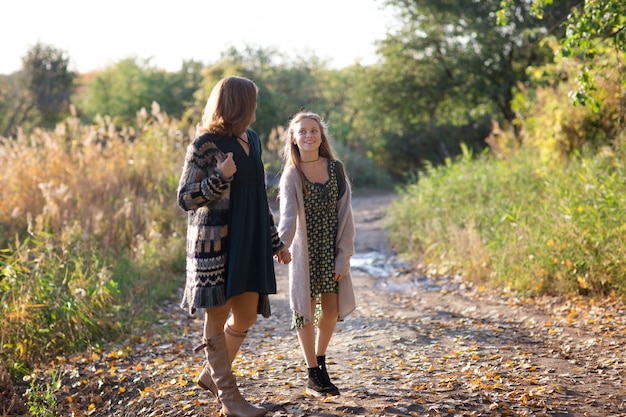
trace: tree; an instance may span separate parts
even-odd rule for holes
[[[385,141],[377,150],[377,158],[398,175],[419,167],[426,161],[438,163],[461,152],[461,141],[478,152],[486,146],[484,140],[492,126],[492,119],[515,126],[516,113],[511,105],[516,89],[527,80],[526,67],[550,61],[553,56],[552,51],[541,42],[548,35],[560,36],[565,30],[563,24],[575,0],[564,0],[547,8],[543,20],[532,16],[529,2],[522,0],[514,2],[510,21],[505,25],[498,25],[496,13],[501,5],[499,0],[387,0],[385,4],[398,12],[399,26],[379,42],[378,51],[382,59],[380,64],[371,68],[369,85],[364,86],[367,95],[373,98],[367,111],[386,127],[382,135]]]
[[[202,72],[205,65],[198,61],[188,60],[183,62],[181,70],[177,72],[168,74],[166,80],[168,85],[167,90],[170,94],[165,94],[161,97],[159,102],[162,110],[176,118],[181,118],[187,109],[193,106],[194,100],[194,94],[200,87],[202,80]]]
[[[473,1],[469,0],[388,0],[387,4],[399,10],[403,27],[382,41],[379,50],[384,59],[379,80],[373,87],[382,92],[381,106],[398,113],[399,118],[410,123],[437,120],[460,124],[493,112],[510,123],[516,118],[511,103],[514,87],[526,79],[525,71],[528,66],[541,64],[551,58],[551,50],[541,47],[540,42],[548,34],[564,33],[563,23],[574,1],[563,0],[557,5],[547,6],[543,20],[533,17],[530,3],[522,0],[514,2],[511,17],[505,26],[497,25],[497,12],[500,7],[500,0]]]
[[[150,109],[153,102],[157,101],[162,111],[175,118],[181,117],[186,108],[193,100],[193,94],[198,89],[202,79],[202,63],[191,61],[183,62],[181,70],[174,73],[170,73],[155,67],[150,63],[150,59],[140,60],[134,57],[130,57],[122,60],[89,79],[86,86],[74,98],[82,118],[90,122],[98,114],[111,116],[116,123],[122,125],[128,125],[135,122],[137,112],[143,108]]]
[[[589,93],[594,90],[594,80],[590,73],[594,66],[594,61],[597,53],[598,41],[607,42],[613,45],[616,50],[626,55],[626,3],[622,0],[590,0],[580,3],[572,9],[567,19],[565,36],[561,40],[561,46],[560,51],[564,57],[575,57],[586,63],[578,76],[579,86],[578,91],[572,91],[570,95],[575,103],[584,105],[590,102],[595,112],[599,110],[600,102]],[[506,0],[501,3],[502,8],[498,12],[498,23],[505,26],[514,9],[514,0]],[[531,7],[532,14],[541,20],[544,16],[545,11],[553,2],[553,0],[534,0]],[[622,71],[622,83],[626,78],[626,74]]]
[[[14,134],[17,127],[22,125],[27,121],[30,114],[34,112],[35,107],[28,93],[24,88],[23,73],[19,72],[6,76],[4,75],[0,76],[0,136],[7,137]]]
[[[74,88],[76,74],[69,70],[69,59],[63,51],[52,46],[38,43],[28,51],[22,61],[23,66],[21,70],[3,78],[0,93],[0,134],[7,136],[14,133],[17,127],[21,126],[27,130],[35,126],[46,128],[51,128],[70,114],[70,97]]]

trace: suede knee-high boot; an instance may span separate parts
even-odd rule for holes
[[[229,326],[227,321],[224,326],[224,330],[225,334],[226,342],[228,349],[229,357],[232,363],[239,352],[240,348],[244,341],[247,336],[248,331],[242,332],[236,331]]]
[[[247,332],[239,332],[234,330],[226,323],[224,327],[227,348],[231,365],[247,335]],[[217,398],[217,389],[210,375],[210,370],[207,363],[206,363],[198,378],[197,383],[199,386],[205,390],[210,390]],[[193,350],[197,352],[202,349],[205,349],[206,354],[206,343],[204,343]]]
[[[265,415],[267,411],[262,407],[248,403],[239,391],[235,377],[232,372],[230,357],[229,359],[224,333],[205,339],[207,358],[210,371],[210,375],[217,388],[218,397],[222,405],[222,413],[227,416],[234,417],[259,417]]]
[[[196,382],[202,389],[211,391],[216,398],[218,397],[218,391],[216,386],[211,377],[211,373],[208,361],[209,353],[208,349],[209,349],[205,339],[203,337],[203,343],[194,349],[195,352],[197,352],[204,349],[205,355],[207,361],[204,366]]]

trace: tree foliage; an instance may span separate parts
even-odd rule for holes
[[[53,128],[55,124],[70,114],[70,97],[74,88],[74,83],[77,75],[69,69],[69,59],[64,51],[49,45],[38,43],[28,50],[22,61],[23,66],[20,71],[3,77],[0,81],[0,135],[7,136],[14,134],[18,126],[27,130],[33,127]]]
[[[622,0],[587,0],[574,6],[567,18],[565,35],[560,40],[561,45],[560,52],[565,57],[574,57],[581,60],[585,63],[578,75],[578,88],[571,91],[570,96],[575,104],[583,105],[590,103],[594,111],[599,111],[600,101],[590,93],[595,89],[595,80],[590,73],[595,64],[595,59],[598,53],[598,43],[607,43],[626,56],[626,3]],[[498,12],[498,23],[505,26],[514,10],[514,0],[504,0],[500,3],[502,7]],[[538,19],[543,19],[546,9],[553,5],[553,0],[535,0],[531,5],[531,11]],[[621,82],[626,81],[626,73],[621,70]]]
[[[227,49],[216,62],[206,65],[193,61],[184,62],[180,72],[165,72],[146,60],[130,57],[100,71],[81,75],[82,83],[71,99],[83,121],[92,122],[97,115],[109,115],[117,127],[137,124],[137,112],[157,102],[164,113],[177,120],[182,131],[189,131],[199,121],[210,91],[219,79],[228,75],[242,75],[254,80],[259,87],[257,119],[253,126],[270,152],[265,155],[269,164],[281,165],[278,156],[280,135],[290,116],[302,108],[320,113],[330,125],[332,133],[345,154],[363,155],[400,177],[426,163],[440,163],[460,152],[462,141],[474,151],[482,151],[494,119],[519,129],[519,109],[514,107],[514,94],[532,88],[533,74],[550,64],[555,56],[554,43],[545,42],[546,37],[570,40],[561,46],[561,53],[581,54],[588,58],[603,50],[595,41],[599,38],[612,41],[615,49],[624,52],[624,5],[616,0],[588,2],[574,9],[578,1],[526,0],[386,0],[385,4],[397,11],[399,25],[378,43],[380,63],[368,66],[358,64],[341,69],[330,69],[316,56],[287,58],[274,48]],[[43,59],[25,61],[24,71],[0,78],[0,134],[16,126],[52,125],[62,116],[48,99],[64,96],[42,88],[45,73],[34,69],[66,67],[67,59],[63,54],[50,54],[49,66]],[[581,86],[594,87],[584,82],[597,72],[588,68],[581,72]],[[34,57],[43,56],[42,50],[33,52]]]
[[[383,59],[381,64],[371,69],[368,83],[363,85],[364,93],[372,98],[368,112],[384,129],[380,135],[385,139],[376,150],[377,158],[401,175],[427,161],[438,163],[461,152],[460,142],[464,142],[474,149],[479,150],[485,147],[484,139],[491,126],[491,118],[512,123],[516,116],[511,104],[516,86],[526,80],[526,67],[549,61],[552,52],[539,43],[547,33],[561,33],[565,30],[559,26],[569,11],[568,0],[551,9],[549,18],[542,20],[532,17],[528,4],[520,2],[512,19],[505,27],[496,25],[496,12],[500,5],[498,0],[479,1],[463,0],[389,0],[385,3],[398,12],[401,25],[380,42],[378,50]]]
[[[99,114],[112,116],[115,122],[121,124],[129,124],[135,120],[137,112],[143,108],[150,109],[153,102],[157,102],[162,110],[172,117],[179,118],[192,101],[193,93],[197,90],[202,78],[201,74],[202,64],[192,61],[184,62],[180,71],[172,73],[167,72],[152,65],[149,59],[143,60],[132,57],[122,60],[87,79],[85,88],[76,95],[75,100],[80,110],[81,115],[84,120],[91,121]]]
[[[511,108],[512,89],[526,78],[525,71],[528,66],[540,64],[550,59],[551,50],[541,47],[540,42],[549,33],[557,36],[565,31],[561,25],[574,1],[561,1],[558,6],[549,6],[542,20],[533,16],[530,4],[524,1],[515,2],[511,17],[505,26],[498,26],[496,13],[501,5],[499,0],[480,1],[388,0],[387,4],[399,10],[403,23],[402,28],[391,34],[381,43],[380,51],[386,60],[375,88],[382,88],[383,105],[398,113],[399,118],[411,122],[441,120],[458,124],[475,119],[485,114],[493,113],[510,122],[516,117]]]

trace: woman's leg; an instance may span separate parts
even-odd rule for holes
[[[322,310],[318,322],[318,330],[316,342],[316,360],[320,369],[322,378],[328,394],[333,395],[339,395],[340,393],[337,387],[331,381],[326,364],[326,350],[329,344],[335,329],[338,317],[338,298],[336,293],[322,293],[321,300]]]
[[[318,330],[315,347],[316,356],[325,356],[328,345],[336,327],[338,316],[338,300],[337,293],[323,293],[321,296],[321,304],[322,310],[318,322]]]
[[[211,384],[206,386],[216,393],[222,405],[224,415],[243,417],[258,417],[264,415],[267,411],[262,407],[253,405],[247,402],[240,393],[234,376],[231,369],[231,360],[229,356],[229,349],[226,343],[224,328],[232,306],[230,302],[226,305],[206,310],[205,315],[204,340],[204,348],[208,363],[205,369],[209,373]]]
[[[224,332],[224,324],[228,317],[230,309],[230,305],[227,301],[225,305],[209,309],[205,309],[203,335],[203,344],[199,346],[194,350],[198,351],[204,349],[208,362],[207,342],[210,338],[217,336]],[[211,373],[209,365],[207,362],[199,375],[197,382],[199,386],[206,390],[210,390],[217,398],[218,395],[217,388],[210,375]]]
[[[224,324],[225,324],[229,314],[231,306],[229,301],[225,305],[209,309],[205,309],[204,324],[204,329],[203,334],[204,338],[209,338],[220,334],[224,332]]]
[[[257,307],[259,294],[255,292],[247,292],[230,298],[231,310],[231,315],[226,321],[223,330],[225,334],[230,360],[233,361],[247,335],[249,328],[256,322],[257,316]]]

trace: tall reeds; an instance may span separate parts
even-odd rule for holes
[[[53,131],[38,130],[30,136],[19,134],[14,138],[3,138],[0,147],[0,302],[0,358],[15,375],[26,371],[38,362],[133,332],[154,301],[173,295],[183,274],[185,215],[176,205],[175,193],[181,164],[188,136],[155,105],[150,113],[138,112],[136,129],[119,129],[107,118],[100,118],[92,125],[84,125],[73,115]]]

